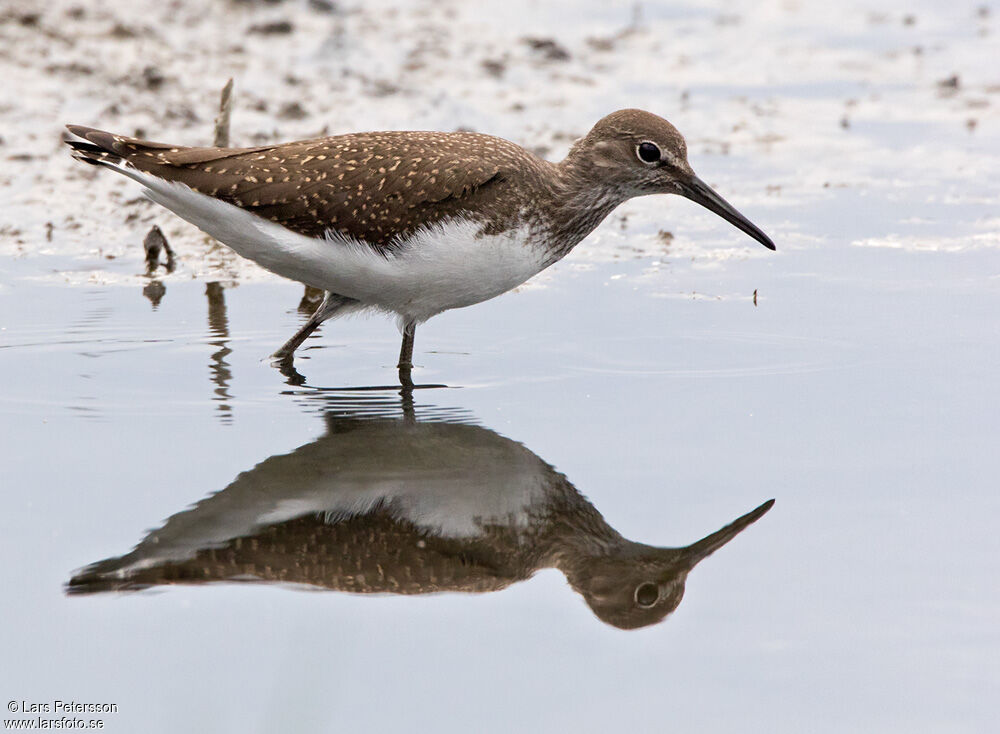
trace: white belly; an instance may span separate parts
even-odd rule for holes
[[[545,267],[541,252],[529,244],[527,227],[495,235],[480,235],[481,225],[470,220],[451,220],[418,231],[395,251],[383,256],[367,245],[337,235],[321,240],[297,235],[269,222],[264,223],[276,248],[293,255],[295,274],[281,273],[298,280],[316,279],[316,286],[421,322],[444,310],[472,305],[497,296],[521,284]]]
[[[495,297],[525,282],[547,265],[542,249],[531,246],[528,226],[495,235],[480,235],[481,224],[460,218],[437,224],[416,232],[395,251],[387,255],[378,254],[370,245],[337,235],[322,239],[303,236],[233,205],[199,193],[181,184],[170,183],[124,167],[117,169],[146,186],[149,197],[249,259],[279,275],[358,300],[361,304],[386,310],[420,322],[444,310],[471,305]]]

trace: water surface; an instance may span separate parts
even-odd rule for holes
[[[994,526],[1000,508],[998,152],[995,8],[852,3],[832,10],[810,4],[651,3],[636,22],[630,4],[583,4],[578,14],[504,3],[472,13],[447,5],[325,14],[312,5],[176,7],[178,27],[151,5],[90,9],[76,19],[57,1],[32,25],[7,14],[0,25],[19,105],[2,106],[5,206],[0,224],[0,449],[2,461],[0,690],[11,701],[115,702],[106,731],[522,731],[989,732],[1000,673],[1000,544]],[[414,379],[430,387],[402,397],[393,385],[399,336],[388,319],[356,318],[326,324],[298,358],[299,380],[280,375],[263,359],[301,324],[301,288],[246,267],[172,219],[134,202],[134,189],[75,169],[57,139],[62,121],[154,129],[187,143],[204,136],[221,79],[238,75],[234,133],[241,142],[360,128],[470,126],[548,148],[554,157],[603,112],[632,105],[666,113],[689,136],[693,166],[777,241],[772,254],[688,202],[658,197],[628,203],[574,253],[519,292],[435,318],[417,331]],[[631,631],[604,622],[562,555],[531,554],[558,518],[554,497],[597,536],[674,549],[690,545],[774,497],[774,507],[691,571],[675,612]],[[214,43],[230,12],[245,26],[288,12],[297,30],[265,39],[281,53],[261,56],[253,33],[242,50]],[[156,220],[179,252],[178,270],[146,278],[139,243]],[[69,593],[89,565],[126,556],[145,590],[111,591],[127,574]],[[563,62],[539,57],[520,38],[549,34],[570,53]],[[387,46],[416,16],[438,43]],[[376,568],[309,575],[313,565],[347,558]],[[121,71],[79,70],[99,46]],[[317,535],[350,528],[350,554]],[[157,89],[138,81],[151,63],[168,74]],[[311,100],[300,120],[277,114],[290,100]],[[231,557],[238,538],[261,557]],[[273,59],[286,54],[291,72],[275,74]],[[498,78],[482,60],[506,59]]]

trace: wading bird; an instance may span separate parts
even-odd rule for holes
[[[122,173],[143,185],[149,197],[239,253],[275,273],[326,291],[323,302],[300,330],[271,356],[289,368],[295,351],[324,320],[349,311],[372,308],[398,315],[403,337],[398,366],[400,383],[410,388],[415,326],[444,311],[481,302],[513,289],[566,255],[620,204],[633,197],[654,194],[679,194],[699,203],[773,250],[770,238],[695,175],[687,160],[685,139],[669,121],[648,112],[628,108],[606,116],[557,163],[548,162],[506,139],[469,132],[370,132],[250,148],[185,147],[144,141],[72,124],[67,129],[83,140],[68,140],[77,159]]]

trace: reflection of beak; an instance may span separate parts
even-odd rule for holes
[[[682,565],[689,570],[699,562],[730,541],[743,530],[762,516],[773,506],[775,500],[771,499],[723,528],[695,543],[681,550]]]
[[[712,211],[758,241],[770,250],[776,250],[775,246],[769,237],[727,202],[704,182],[696,176],[692,176],[689,181],[680,183],[680,194]]]

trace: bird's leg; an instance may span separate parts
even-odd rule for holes
[[[406,389],[414,387],[411,376],[413,347],[416,323],[413,319],[405,323],[403,330],[403,338],[400,353],[398,367],[398,372],[400,384]]]
[[[279,363],[291,362],[292,357],[294,352],[319,325],[345,307],[355,302],[354,300],[331,292],[327,292],[322,302],[302,327],[271,356],[272,361]]]

